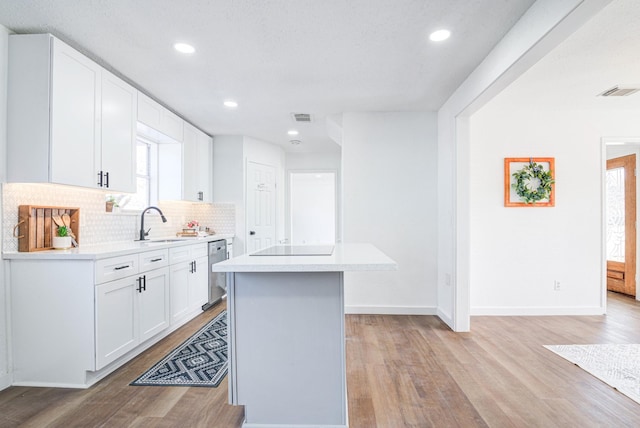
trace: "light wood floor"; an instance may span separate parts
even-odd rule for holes
[[[389,316],[347,315],[347,359],[350,426],[367,428],[426,427],[640,427],[640,405],[542,347],[547,344],[640,343],[640,304],[631,299],[610,293],[608,316],[554,317],[473,317],[471,333],[453,333],[435,316]],[[244,409],[227,405],[227,380],[217,388],[156,387],[131,387],[129,383],[222,310],[221,306],[200,316],[143,354],[88,390],[12,387],[0,392],[0,427],[240,427]]]

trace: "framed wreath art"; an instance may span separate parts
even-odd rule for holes
[[[505,207],[553,207],[555,204],[555,167],[554,158],[530,158],[504,158],[504,203]]]

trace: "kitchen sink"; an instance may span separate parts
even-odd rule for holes
[[[179,242],[184,241],[184,239],[180,239],[176,238],[177,239],[153,239],[141,241],[135,241],[137,242],[151,244],[155,243],[159,244],[162,243],[166,243]]]

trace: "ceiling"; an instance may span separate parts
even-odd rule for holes
[[[524,108],[535,110],[545,109],[620,110],[640,110],[640,92],[624,97],[600,97],[599,94],[616,85],[628,84],[640,88],[640,4],[639,0],[615,0],[527,71],[486,106],[498,109]]]
[[[288,151],[336,151],[340,148],[327,137],[326,118],[350,111],[408,111],[437,110],[531,5],[532,0],[137,0],[5,0],[0,2],[0,24],[18,33],[52,33],[133,84],[211,135],[222,134],[245,135],[282,145]],[[428,40],[429,33],[440,28],[452,30],[451,39],[437,44]],[[176,41],[189,42],[197,51],[185,57],[171,48]],[[309,124],[294,124],[290,113],[310,113],[314,120]],[[293,147],[286,132],[297,127],[302,144]],[[240,106],[233,111],[222,106],[225,99],[235,99]]]

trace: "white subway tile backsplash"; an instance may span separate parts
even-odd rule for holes
[[[80,244],[88,245],[137,239],[140,227],[140,213],[105,213],[105,195],[102,191],[74,187],[48,184],[31,184],[5,183],[2,187],[3,208],[2,219],[3,240],[2,247],[5,252],[17,251],[18,239],[13,237],[13,228],[18,222],[18,205],[63,206],[80,208]],[[160,202],[159,207],[163,212],[168,221],[163,224],[157,212],[151,211],[145,215],[145,229],[151,228],[149,236],[154,237],[172,236],[186,227],[187,221],[197,220],[203,229],[207,227],[219,234],[235,234],[235,206],[231,204],[202,204],[180,201]]]

